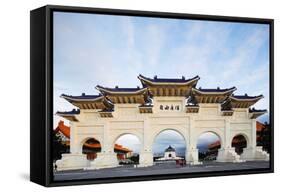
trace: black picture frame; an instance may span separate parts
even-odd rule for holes
[[[30,158],[30,180],[38,184],[49,187],[56,186],[91,184],[125,182],[170,179],[220,176],[263,173],[274,173],[274,20],[270,19],[239,17],[220,16],[179,13],[155,12],[130,10],[78,7],[48,5],[34,10],[30,12],[30,77]],[[205,172],[195,173],[189,173],[173,175],[141,176],[136,176],[124,178],[85,180],[57,181],[53,181],[52,176],[53,172],[51,152],[52,150],[51,145],[53,118],[53,27],[53,11],[69,12],[90,13],[147,17],[170,18],[216,21],[221,21],[249,23],[269,24],[270,28],[270,104],[271,144],[270,169],[264,169],[239,170],[227,171]]]

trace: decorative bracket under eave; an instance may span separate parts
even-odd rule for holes
[[[185,109],[186,107],[186,113],[198,113],[199,111],[199,106],[197,105],[186,105]]]

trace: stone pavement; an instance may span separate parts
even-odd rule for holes
[[[173,164],[163,164],[155,165],[150,167],[146,167],[134,168],[132,165],[130,166],[127,165],[114,168],[110,168],[97,170],[84,170],[62,171],[58,171],[54,173],[54,180],[57,181],[67,180],[86,179],[104,178],[136,176],[152,175],[167,174],[189,173],[196,172],[206,172],[230,170],[243,170],[261,168],[269,168],[269,161],[251,161],[253,162],[235,163],[226,163],[210,162],[206,162],[201,165],[192,166],[188,165],[183,167]]]

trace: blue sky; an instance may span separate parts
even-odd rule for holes
[[[136,87],[142,85],[137,78],[139,73],[149,77],[155,76],[173,78],[184,76],[190,78],[198,75],[202,78],[198,81],[198,87],[209,88],[214,88],[218,87],[225,88],[237,86],[236,94],[258,95],[262,94],[266,97],[259,101],[254,107],[269,110],[269,26],[264,24],[255,24],[220,22],[139,17],[117,16],[55,12],[54,17],[54,112],[70,110],[74,107],[59,97],[62,93],[74,95],[89,94],[98,94],[95,88],[97,84],[110,87],[117,85],[121,87]],[[263,120],[267,120],[267,116],[263,116]],[[60,119],[56,116],[55,123]]]

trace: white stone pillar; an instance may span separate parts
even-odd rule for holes
[[[227,118],[225,121],[224,134],[224,138],[220,138],[224,140],[222,141],[221,142],[221,148],[228,149],[232,147],[231,144],[232,146],[232,139],[230,133],[230,122]]]
[[[72,122],[70,122],[70,153],[73,154],[82,154],[82,147],[84,146],[81,146],[79,142],[77,140],[77,128],[76,123]]]
[[[57,169],[58,170],[70,170],[81,169],[85,169],[89,166],[89,162],[87,159],[85,154],[82,154],[82,145],[79,143],[77,135],[77,126],[75,122],[70,122],[70,153],[66,154],[62,154],[62,158],[61,159],[56,161]]]
[[[252,119],[251,124],[251,134],[247,141],[247,147],[243,149],[243,153],[241,154],[241,158],[244,160],[249,161],[257,159],[255,158],[256,150],[256,119]]]
[[[149,133],[150,131],[150,123],[148,118],[145,118],[144,120],[143,133],[142,148],[139,155],[139,166],[142,167],[152,166],[153,164],[153,156],[152,147],[153,143],[151,143],[151,137]]]
[[[114,141],[111,141],[110,138],[110,126],[109,122],[107,122],[104,124],[103,131],[103,137],[102,148],[100,153],[97,153],[97,158],[93,161],[90,162],[90,168],[87,169],[97,169],[106,168],[117,167],[119,164],[117,159],[117,155],[114,151],[114,145],[115,145]]]
[[[217,161],[220,162],[241,162],[240,157],[235,151],[235,148],[232,147],[232,140],[230,132],[230,121],[229,119],[225,119],[224,136],[223,138],[220,138],[224,141],[221,141],[221,147],[218,151]]]
[[[193,146],[189,147],[186,151],[186,163],[188,163],[192,165],[202,164],[202,162],[199,162],[199,151],[196,147]]]
[[[250,143],[248,145],[247,143],[247,148],[243,149],[243,153],[241,154],[241,158],[245,160],[262,161],[269,161],[270,157],[270,156],[265,150],[264,152],[261,146],[257,146],[256,139],[256,119],[252,119],[251,139],[250,137],[248,142]]]
[[[114,152],[114,141],[112,141],[112,144],[109,138],[110,137],[109,124],[107,121],[104,125],[103,130],[103,134],[102,145],[101,152],[107,153],[112,152]]]
[[[186,162],[192,165],[201,164],[203,163],[201,162],[199,162],[199,149],[198,151],[196,144],[197,146],[197,138],[195,133],[194,118],[191,116],[189,119],[189,128],[188,133],[189,137],[187,143],[188,141],[188,146],[186,146],[186,152],[185,156]]]
[[[251,147],[255,148],[256,146],[256,119],[252,119],[252,123],[251,138]]]

